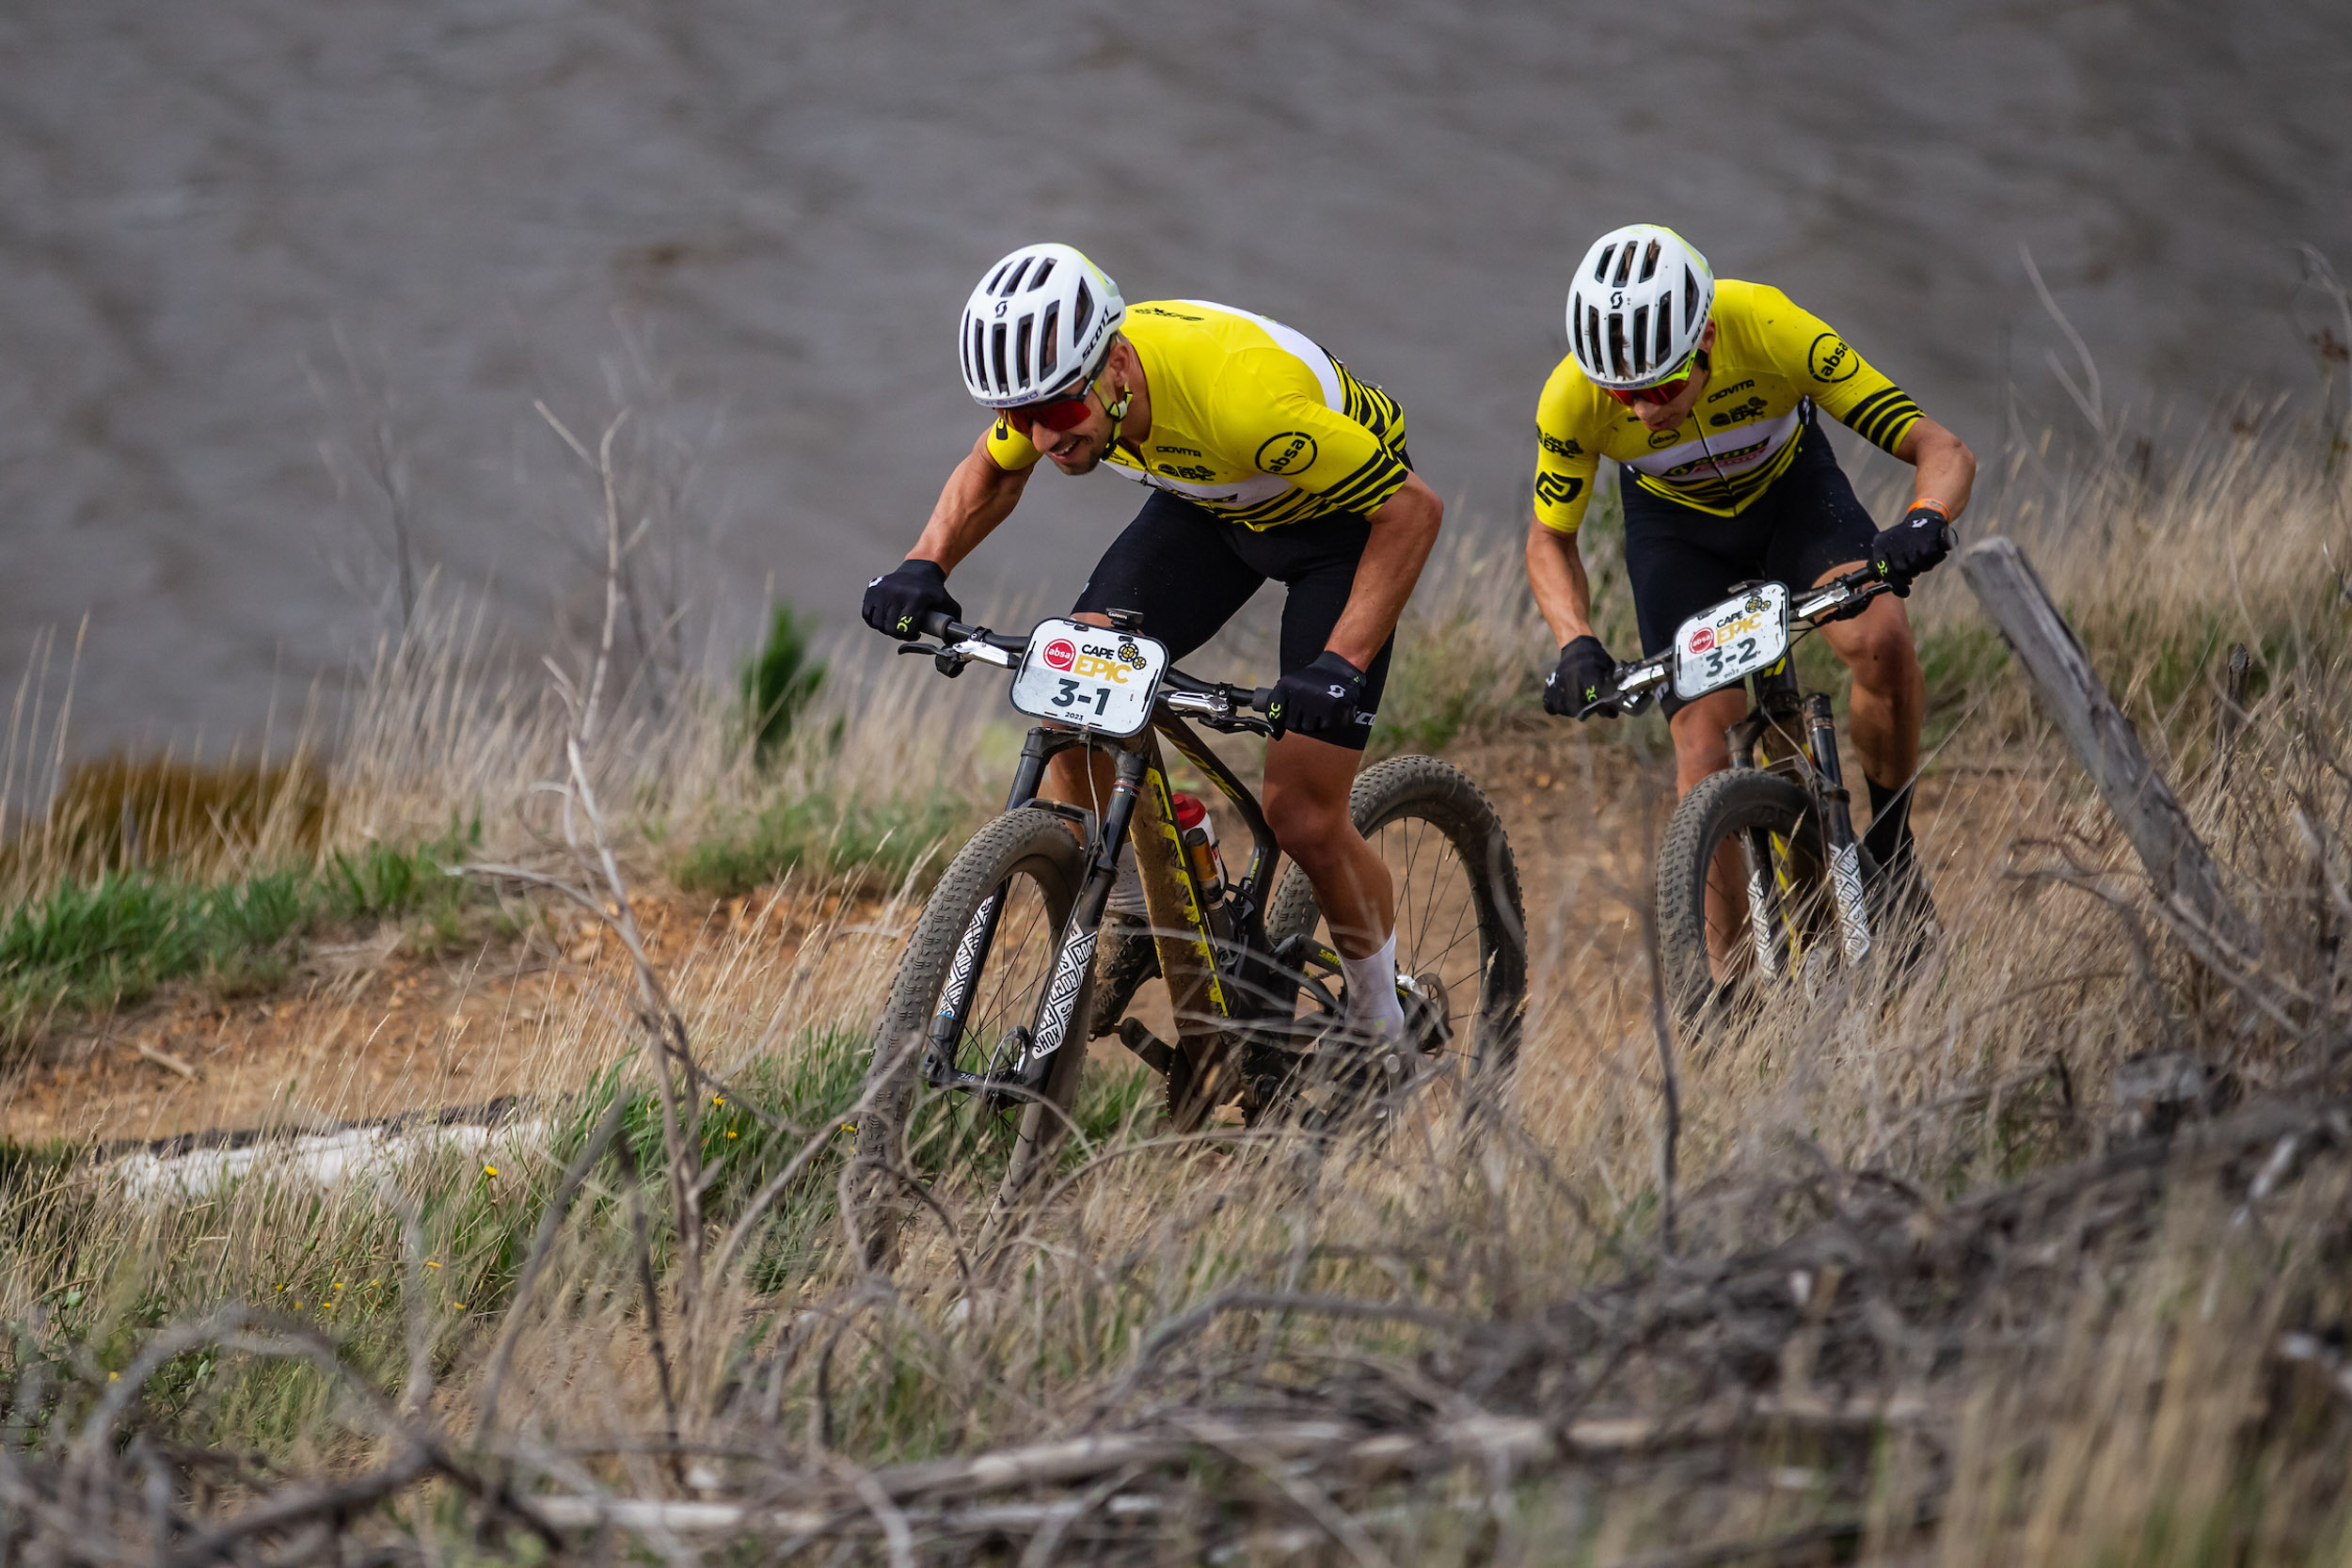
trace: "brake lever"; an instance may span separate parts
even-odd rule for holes
[[[959,678],[965,669],[965,661],[953,656],[946,645],[934,646],[919,642],[911,642],[898,646],[896,653],[899,655],[928,655],[931,657],[937,672],[947,678]]]

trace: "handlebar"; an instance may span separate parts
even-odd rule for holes
[[[1258,716],[1273,705],[1275,690],[1270,687],[1244,688],[1229,684],[1201,681],[1171,667],[1162,673],[1158,700],[1174,712],[1200,717],[1214,729],[1271,733],[1267,721]],[[932,611],[919,623],[922,634],[939,640],[937,648],[912,641],[897,650],[902,654],[930,654],[943,674],[960,674],[964,664],[977,661],[1013,670],[1030,641],[1027,634],[1006,634],[955,621],[944,611]]]
[[[1789,616],[1792,628],[1814,628],[1854,615],[1873,598],[1892,590],[1890,585],[1866,565],[1801,593],[1792,591]],[[1629,715],[1642,712],[1653,692],[1671,683],[1675,653],[1671,649],[1650,657],[1618,665],[1612,679],[1612,689],[1595,706],[1595,711],[1611,707]]]

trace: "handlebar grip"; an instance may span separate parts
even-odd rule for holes
[[[1249,695],[1248,705],[1262,713],[1268,711],[1275,700],[1275,687],[1257,687]]]
[[[934,610],[925,614],[918,624],[918,628],[923,635],[945,642],[951,640],[951,629],[956,624],[951,616],[945,610]]]

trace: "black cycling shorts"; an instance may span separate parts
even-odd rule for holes
[[[1826,436],[1808,420],[1797,437],[1801,446],[1790,466],[1754,504],[1731,518],[1682,505],[1639,486],[1630,473],[1622,475],[1626,564],[1645,657],[1666,649],[1682,622],[1728,595],[1735,583],[1772,579],[1798,588],[1810,586],[1832,568],[1868,557],[1878,529],[1839,467]],[[1684,705],[1669,692],[1661,703],[1669,718]]]
[[[1142,613],[1141,632],[1167,644],[1171,659],[1180,661],[1206,643],[1270,578],[1288,586],[1279,636],[1279,665],[1283,674],[1304,667],[1322,653],[1349,598],[1371,524],[1359,515],[1331,515],[1254,531],[1168,491],[1154,490],[1139,513],[1105,551],[1073,607],[1073,613],[1135,609]],[[1370,666],[1355,729],[1313,736],[1356,751],[1365,747],[1383,690],[1393,644],[1393,636]]]

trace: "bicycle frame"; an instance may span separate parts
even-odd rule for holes
[[[1028,731],[1005,808],[1040,807],[1070,819],[1082,832],[1089,868],[1060,941],[1036,1027],[1012,1061],[976,1074],[953,1067],[976,976],[995,937],[1001,906],[994,895],[982,904],[961,941],[929,1032],[920,1075],[934,1087],[964,1089],[1008,1101],[1037,1097],[1067,1038],[1093,958],[1099,929],[1117,874],[1120,847],[1133,840],[1161,963],[1175,1006],[1179,1038],[1172,1050],[1131,1019],[1120,1031],[1123,1044],[1163,1073],[1178,1051],[1188,1058],[1194,1096],[1221,1097],[1237,1026],[1288,1020],[1302,984],[1332,1009],[1338,1004],[1301,966],[1316,959],[1336,970],[1338,958],[1318,944],[1300,954],[1272,951],[1262,922],[1281,864],[1279,849],[1254,795],[1171,707],[1164,691],[1148,729],[1129,738],[1041,723]],[[1252,839],[1248,863],[1223,900],[1212,905],[1182,847],[1161,739],[1210,780],[1241,817]],[[1100,811],[1040,797],[1052,759],[1073,750],[1108,752],[1114,761],[1114,785]]]
[[[1749,677],[1756,700],[1747,717],[1724,731],[1733,768],[1764,767],[1788,773],[1805,790],[1822,828],[1842,947],[1848,963],[1858,964],[1868,955],[1872,942],[1860,870],[1858,839],[1851,827],[1851,796],[1843,781],[1832,706],[1826,694],[1800,692],[1793,663],[1796,642],[1806,633],[1854,613],[1888,587],[1865,567],[1792,595],[1790,621],[1802,624],[1780,660]],[[1789,958],[1789,929],[1774,876],[1771,834],[1760,828],[1740,835],[1752,937],[1760,972],[1768,977],[1782,974]],[[1613,681],[1614,704],[1623,711],[1636,712],[1671,678],[1672,652],[1620,667]],[[1788,742],[1786,755],[1758,762],[1764,741],[1774,735]],[[1753,585],[1733,584],[1734,594]]]

